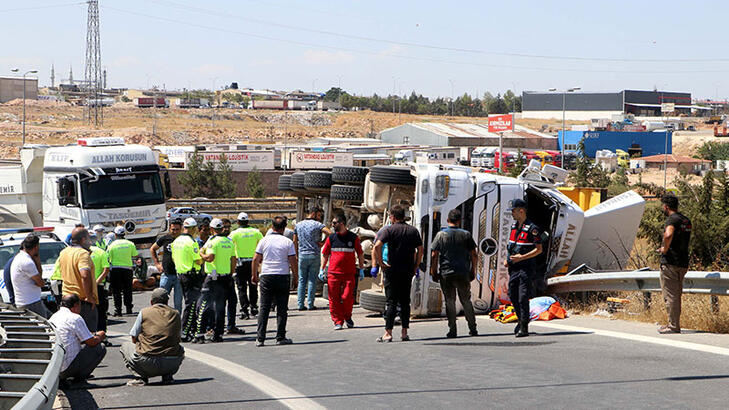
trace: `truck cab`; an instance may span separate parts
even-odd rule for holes
[[[128,239],[140,244],[152,243],[162,231],[165,220],[165,192],[169,192],[169,179],[161,177],[156,157],[149,147],[125,144],[122,138],[86,138],[78,140],[77,145],[55,146],[28,146],[21,148],[21,162],[16,166],[7,167],[8,173],[0,172],[0,186],[5,179],[17,189],[14,196],[0,196],[0,205],[7,203],[15,212],[16,226],[53,226],[57,234],[63,238],[79,223],[89,227],[100,223],[108,232],[118,225],[125,226]]]
[[[365,186],[365,199],[363,205],[347,209],[351,229],[359,229],[370,232],[379,228],[363,225],[369,214],[380,215],[386,222],[389,207],[398,204],[405,206],[412,225],[419,230],[424,244],[424,257],[412,284],[411,302],[412,314],[418,316],[439,315],[444,312],[440,287],[428,274],[432,261],[430,255],[432,241],[437,233],[445,226],[448,212],[458,207],[463,214],[462,228],[470,232],[478,249],[477,279],[471,283],[472,300],[477,311],[484,314],[508,301],[508,270],[503,264],[507,256],[507,245],[512,222],[511,206],[513,199],[525,199],[528,204],[528,217],[549,235],[543,252],[537,259],[537,271],[546,278],[584,263],[599,269],[618,269],[623,267],[628,258],[645,205],[641,196],[631,190],[587,211],[583,211],[578,205],[555,188],[567,178],[567,172],[552,165],[543,166],[533,159],[518,178],[475,172],[469,167],[423,164],[409,164],[414,183],[410,186],[377,182],[368,177]],[[372,297],[380,291],[373,289],[362,292],[362,305],[374,311]]]

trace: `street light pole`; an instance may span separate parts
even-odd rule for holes
[[[454,114],[454,85],[452,80],[450,79],[449,78],[449,82],[451,86],[451,116],[455,115]]]
[[[565,146],[564,148],[565,140],[565,127],[566,105],[566,92],[573,92],[581,89],[581,87],[574,87],[563,90],[563,110],[562,127],[561,152],[561,167],[564,168],[565,152]],[[557,91],[557,88],[551,88],[547,90],[551,92]]]
[[[25,144],[26,136],[26,79],[27,74],[33,74],[37,73],[37,70],[29,70],[23,74],[23,110],[22,133],[22,146],[26,145]],[[17,72],[20,70],[16,68],[11,70],[13,72]]]

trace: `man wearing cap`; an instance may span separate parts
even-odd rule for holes
[[[94,268],[94,275],[97,288],[98,302],[98,330],[107,331],[107,317],[109,305],[107,287],[107,277],[110,271],[110,265],[107,252],[95,245],[90,246],[91,258]],[[92,243],[97,243],[97,232],[93,231],[90,238]],[[103,343],[108,346],[111,344],[105,339]]]
[[[93,241],[93,246],[94,246],[105,251],[107,248],[107,244],[104,238],[104,234],[105,230],[103,226],[98,224],[93,227],[92,232],[93,230],[92,236],[95,235],[95,239]]]
[[[507,250],[509,255],[503,264],[508,267],[509,275],[509,297],[514,307],[518,322],[515,331],[516,337],[528,337],[528,325],[530,318],[529,300],[532,292],[532,283],[535,275],[536,263],[536,257],[542,253],[542,244],[545,234],[532,222],[527,217],[527,203],[522,199],[517,198],[512,201],[512,215],[515,221],[512,225]]]
[[[315,297],[316,283],[320,262],[322,239],[322,231],[328,236],[332,233],[321,221],[323,217],[323,210],[317,206],[313,206],[307,218],[297,223],[294,229],[294,241],[298,254],[298,265],[299,273],[298,290],[297,294],[298,298],[298,308],[300,311],[307,310],[305,303],[308,296],[308,310],[315,310]]]
[[[198,252],[205,263],[205,271],[207,275],[203,286],[201,302],[199,309],[197,325],[197,334],[195,342],[204,342],[204,328],[212,307],[214,312],[213,342],[221,342],[225,321],[225,303],[228,288],[232,287],[232,274],[235,270],[236,264],[234,245],[230,239],[223,235],[224,225],[221,219],[216,218],[211,221],[210,226],[215,233]]]
[[[239,227],[230,234],[230,238],[234,244],[237,260],[237,264],[235,272],[235,283],[237,288],[241,314],[241,319],[249,319],[251,314],[256,317],[258,311],[257,303],[258,295],[257,285],[251,282],[251,269],[256,247],[258,243],[264,237],[259,229],[249,226],[249,217],[247,213],[241,212],[236,219]]]
[[[126,342],[122,344],[120,351],[126,366],[137,379],[127,382],[128,386],[142,386],[147,384],[150,377],[162,376],[162,384],[170,384],[174,382],[173,376],[178,370],[184,358],[184,349],[180,344],[181,322],[179,312],[167,305],[169,294],[162,288],[157,288],[152,291],[150,306],[142,309],[137,316],[136,320],[129,334],[132,338],[132,342]]]
[[[204,277],[201,273],[202,258],[199,254],[199,247],[197,242],[194,237],[197,233],[197,224],[194,218],[186,218],[182,224],[183,232],[171,243],[171,256],[177,272],[179,280],[182,286],[183,294],[185,302],[182,319],[182,341],[190,341],[195,335],[197,321],[198,301],[200,297],[202,284]]]
[[[160,287],[164,288],[168,293],[174,291],[174,307],[178,312],[182,312],[182,308],[183,292],[171,254],[171,243],[180,235],[182,228],[182,221],[179,219],[175,219],[169,222],[169,233],[159,237],[155,243],[150,247],[151,258],[155,266],[161,274],[160,283]],[[162,257],[161,264],[158,258],[158,251],[162,249]]]
[[[125,238],[126,230],[123,226],[118,226],[114,228],[115,240],[108,246],[107,251],[111,268],[109,276],[114,300],[115,311],[114,316],[122,316],[122,293],[123,295],[123,301],[126,308],[126,314],[132,314],[132,309],[133,305],[132,300],[133,260],[138,254],[135,244]]]

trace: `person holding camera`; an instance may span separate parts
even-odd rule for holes
[[[449,329],[446,338],[457,338],[456,313],[456,296],[457,295],[463,307],[466,320],[468,324],[470,337],[478,335],[474,310],[471,300],[470,282],[476,278],[476,269],[478,265],[478,255],[475,242],[470,232],[459,228],[462,218],[460,209],[454,209],[449,212],[447,220],[448,226],[436,234],[432,244],[431,257],[431,275],[435,281],[439,282],[444,296]]]

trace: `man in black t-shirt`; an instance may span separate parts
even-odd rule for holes
[[[658,250],[661,255],[660,276],[661,287],[668,314],[668,324],[659,328],[657,332],[664,334],[681,332],[680,322],[681,306],[681,300],[683,288],[683,280],[688,269],[689,256],[688,249],[692,226],[690,220],[678,211],[678,198],[673,195],[664,195],[661,201],[664,214],[667,216],[662,242],[662,246]]]
[[[380,231],[374,247],[374,254],[376,265],[384,269],[383,276],[386,299],[385,326],[385,334],[376,340],[380,342],[392,342],[392,332],[397,311],[398,303],[401,310],[400,314],[402,327],[402,341],[410,341],[408,333],[410,314],[410,293],[412,280],[423,257],[423,242],[417,229],[405,223],[405,209],[399,205],[394,205],[390,211],[390,220],[392,224]],[[388,263],[383,262],[382,251],[384,244],[388,244]]]
[[[456,305],[456,293],[464,309],[464,314],[469,327],[469,334],[475,337],[477,333],[475,314],[471,300],[470,283],[476,276],[476,271],[478,256],[476,245],[470,232],[459,228],[462,216],[460,209],[454,209],[449,212],[447,220],[448,227],[437,233],[432,244],[431,259],[431,274],[435,280],[439,281],[444,296],[449,329],[446,337],[455,338],[457,334],[456,318],[457,314]]]
[[[150,248],[152,260],[155,266],[161,274],[160,287],[165,289],[169,294],[174,288],[174,308],[180,312],[182,311],[182,304],[183,294],[181,282],[179,280],[171,254],[171,243],[181,234],[182,223],[178,218],[169,222],[169,233],[158,238],[156,242]],[[162,259],[161,264],[158,258],[158,251],[162,249]]]

